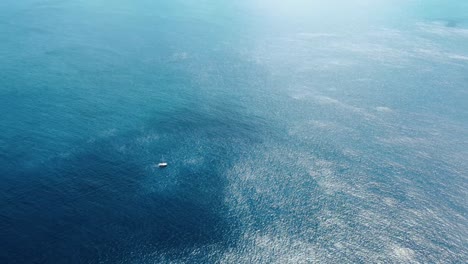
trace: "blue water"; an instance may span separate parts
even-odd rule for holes
[[[349,1],[261,0],[221,1],[77,0],[2,0],[0,10],[0,263],[464,263],[468,262],[468,2],[460,0],[444,1]],[[165,160],[170,165],[164,169],[155,168],[154,164]]]

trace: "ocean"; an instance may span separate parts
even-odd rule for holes
[[[468,2],[460,0],[353,0],[349,1],[331,0],[242,0],[238,1],[192,0],[153,1],[147,0],[2,0],[0,6],[0,263],[467,263],[468,252]],[[158,162],[168,162],[168,168],[157,168]]]

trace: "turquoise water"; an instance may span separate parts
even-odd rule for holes
[[[0,10],[0,263],[465,263],[468,258],[467,186],[468,166],[468,4],[463,1],[300,1],[213,1],[85,0],[77,1],[2,0]],[[165,170],[153,166],[162,160],[170,164]]]

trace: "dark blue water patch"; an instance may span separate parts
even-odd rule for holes
[[[8,200],[2,199],[2,244],[7,246],[3,247],[2,258],[4,263],[48,262],[52,260],[63,262],[86,262],[95,261],[100,258],[97,251],[116,258],[123,257],[131,249],[140,244],[152,244],[155,248],[164,249],[179,247],[188,247],[222,240],[223,221],[219,215],[222,195],[213,193],[209,196],[200,197],[205,193],[194,190],[187,186],[180,192],[165,194],[138,195],[138,179],[144,178],[144,173],[137,167],[122,158],[113,155],[114,164],[97,155],[83,154],[58,166],[42,167],[25,176],[30,180],[6,191],[10,194]],[[212,201],[207,204],[198,204],[200,200]],[[217,175],[209,174],[209,179],[216,179]],[[189,191],[198,198],[193,200]],[[217,186],[222,194],[222,186]],[[62,243],[68,245],[61,248]]]
[[[166,252],[180,252],[195,247],[214,244],[224,247],[232,246],[236,239],[236,219],[229,215],[224,202],[226,182],[223,170],[228,167],[235,155],[226,149],[226,144],[219,144],[222,137],[226,142],[241,137],[249,142],[249,134],[253,135],[254,126],[233,121],[219,121],[212,117],[205,117],[203,113],[185,111],[171,114],[171,119],[154,121],[143,131],[129,131],[124,134],[98,140],[84,145],[67,157],[55,157],[32,168],[17,166],[3,167],[1,191],[1,244],[5,245],[1,251],[0,259],[5,263],[33,263],[56,262],[89,263],[98,260],[112,263],[126,258],[133,251],[148,251],[143,253]],[[186,136],[185,144],[190,144],[192,136],[208,145],[210,153],[201,153],[209,162],[200,167],[193,168],[178,160],[174,154],[181,146],[176,143]],[[161,177],[157,181],[171,180],[177,182],[173,188],[147,192],[142,184],[149,176],[147,168],[151,160],[163,152],[167,158],[176,160],[171,166],[149,177]],[[150,131],[162,135],[167,141],[144,147],[134,145],[135,139]],[[115,147],[125,143],[130,151],[123,153]],[[11,163],[25,157],[8,155]],[[149,150],[154,156],[141,155]],[[4,159],[3,164],[9,162]]]

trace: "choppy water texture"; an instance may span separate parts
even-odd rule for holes
[[[0,6],[0,263],[462,263],[468,262],[467,180],[468,166],[468,4],[463,1],[337,1],[246,1],[53,0],[2,0]],[[170,163],[166,170],[153,167],[160,160]]]

